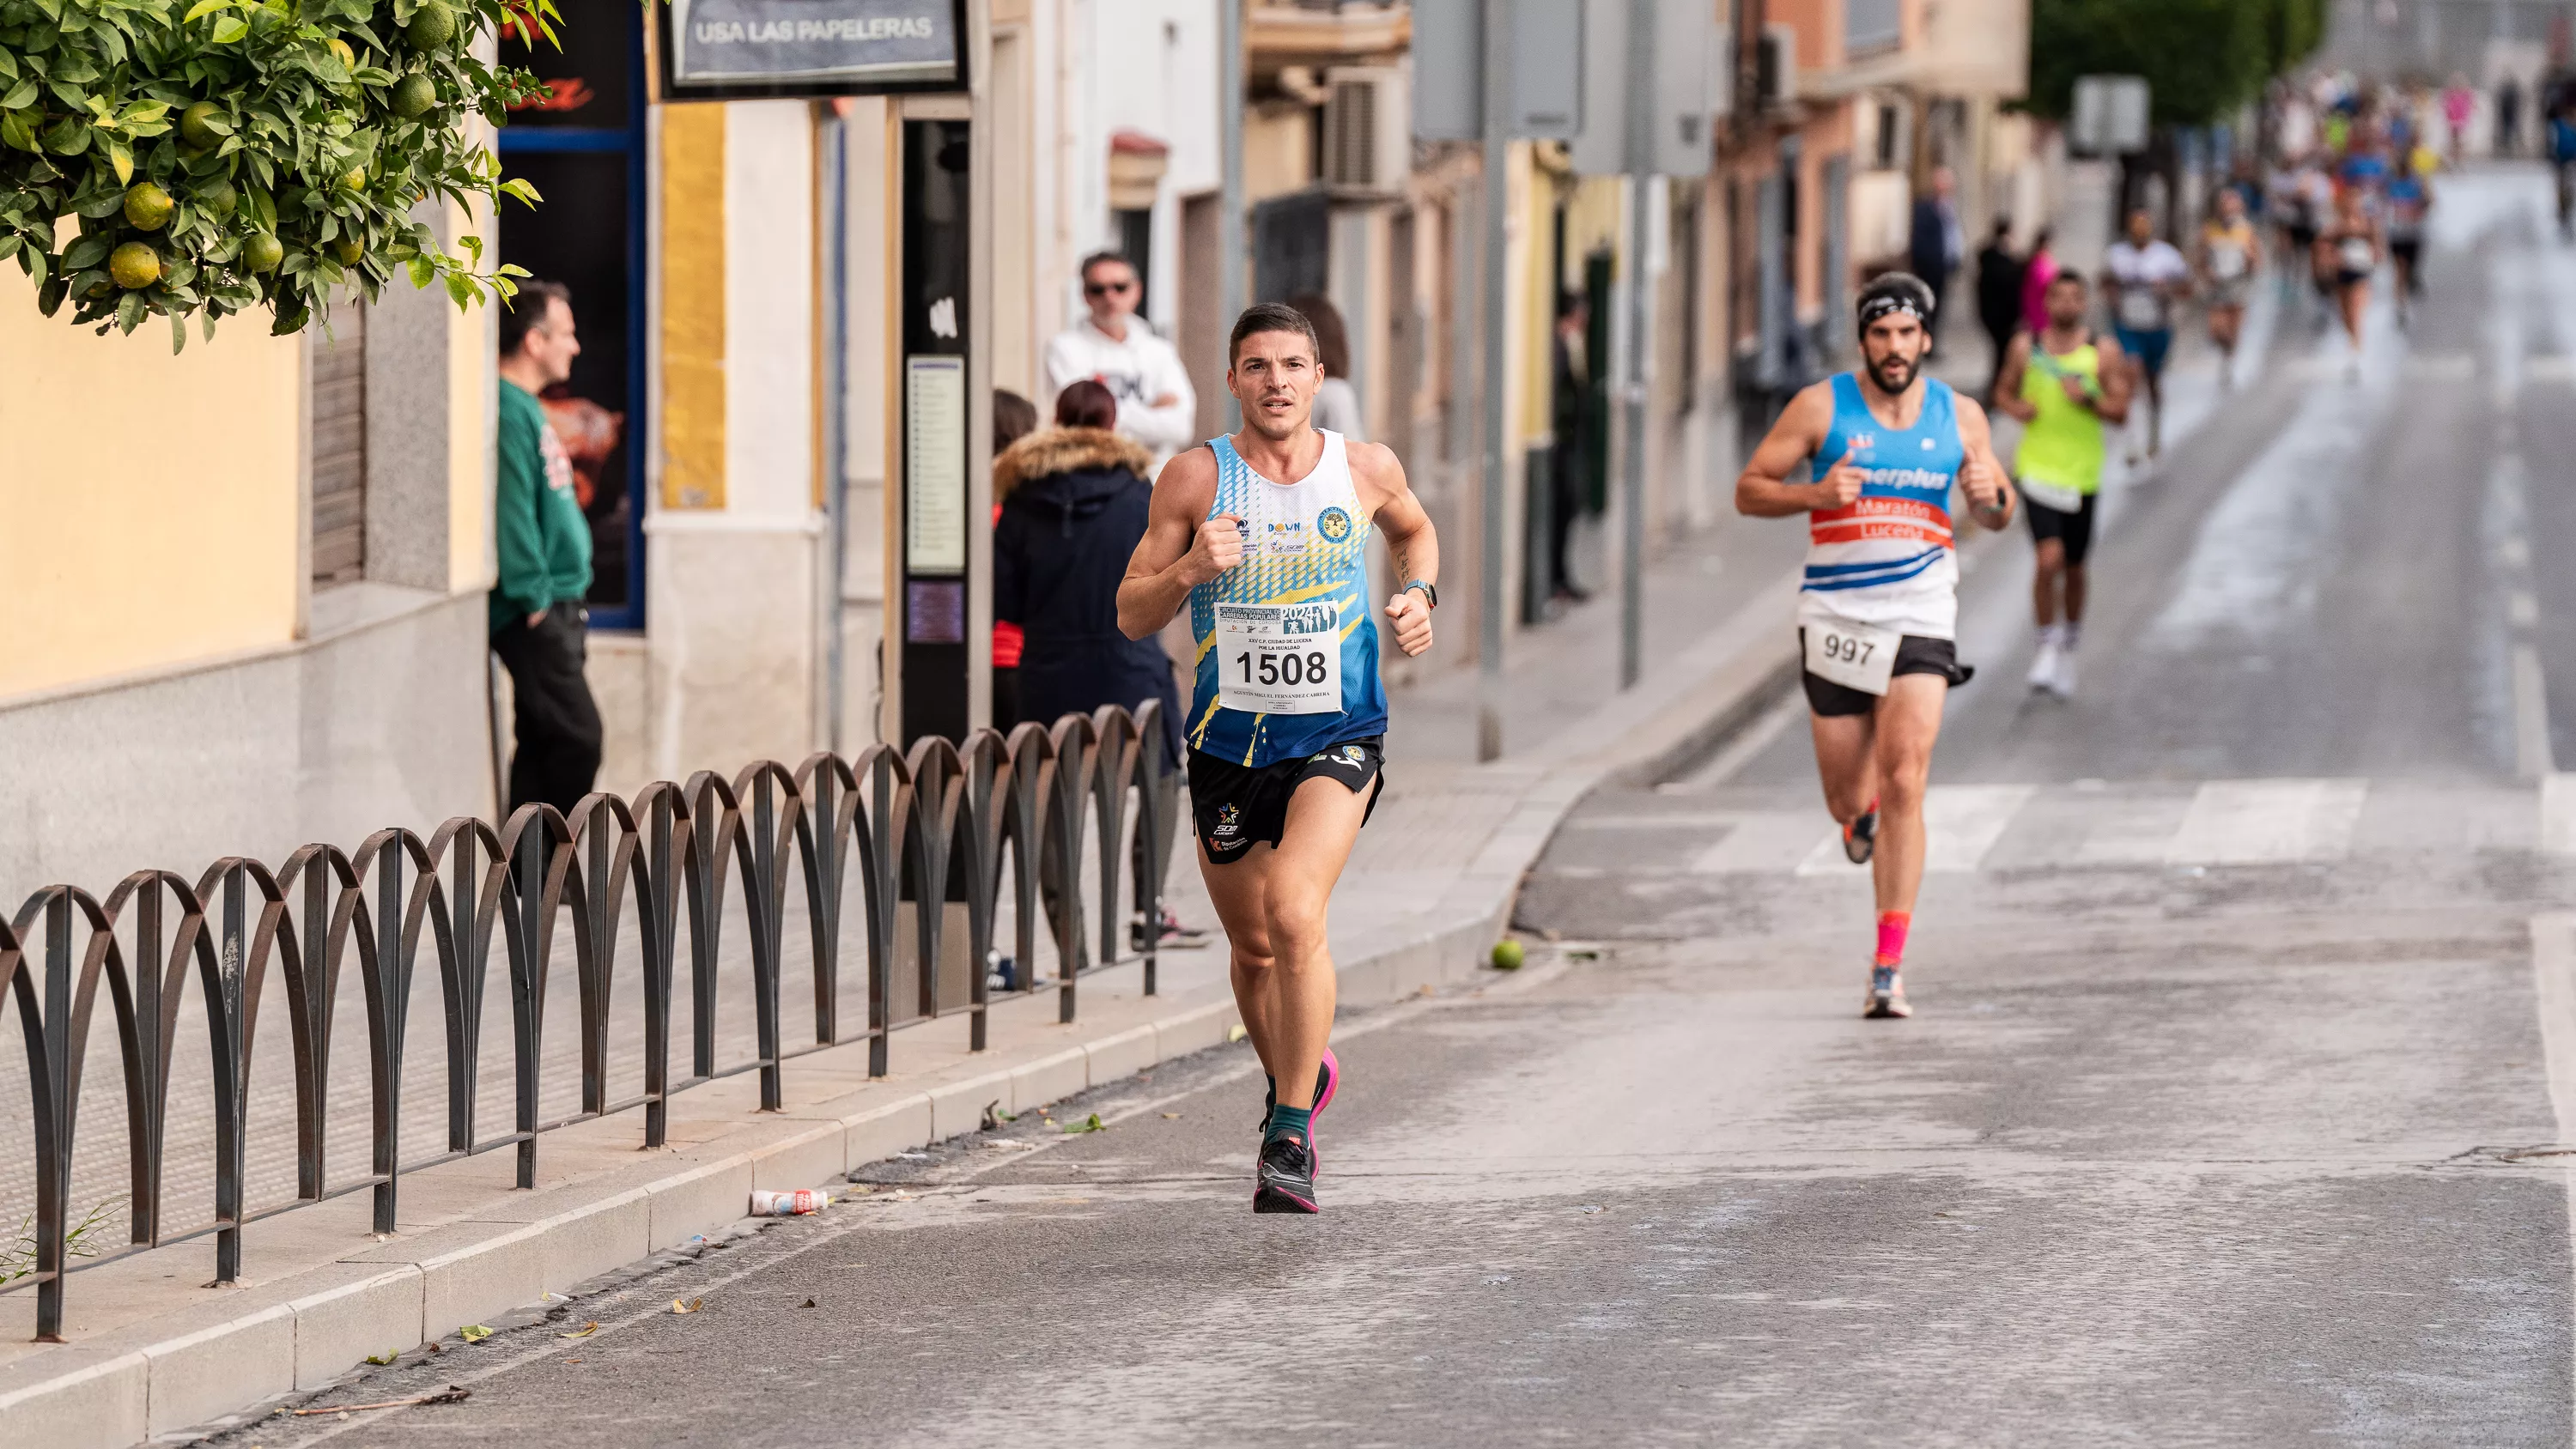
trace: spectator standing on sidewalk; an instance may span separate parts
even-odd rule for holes
[[[1318,361],[1322,376],[1312,414],[1313,427],[1337,433],[1351,441],[1366,441],[1360,398],[1351,380],[1351,353],[1345,319],[1331,300],[1317,294],[1305,294],[1291,299],[1288,305],[1306,317],[1316,330]]]
[[[1107,389],[1115,400],[1119,433],[1143,445],[1150,455],[1147,477],[1170,455],[1196,442],[1195,394],[1175,349],[1136,314],[1142,301],[1141,283],[1135,267],[1119,252],[1100,252],[1084,259],[1079,272],[1089,316],[1050,340],[1045,357],[1046,386],[1051,400],[1077,381],[1094,381]]]
[[[1910,230],[1909,261],[1912,272],[1932,289],[1935,306],[1928,327],[1937,347],[1951,281],[1965,257],[1965,236],[1955,202],[1956,179],[1949,167],[1936,167],[1932,173],[1930,194],[1915,201]]]
[[[514,304],[499,313],[498,455],[495,534],[499,574],[488,603],[491,645],[512,677],[514,749],[508,777],[508,809],[541,802],[567,812],[592,789],[602,752],[602,723],[584,674],[587,614],[582,604],[591,582],[592,534],[575,492],[573,463],[537,399],[543,389],[568,380],[580,348],[567,289],[553,282],[521,283]]]
[[[1553,441],[1551,456],[1550,575],[1552,601],[1569,604],[1586,603],[1590,594],[1575,584],[1570,563],[1570,540],[1574,521],[1586,503],[1585,472],[1590,450],[1588,332],[1590,321],[1588,301],[1580,292],[1561,297],[1551,350]]]
[[[1025,633],[1018,674],[1021,717],[1049,724],[1061,715],[1115,704],[1133,710],[1149,699],[1161,701],[1167,768],[1181,762],[1180,707],[1172,667],[1158,637],[1130,640],[1118,626],[1117,593],[1129,560],[1144,533],[1153,489],[1146,477],[1153,461],[1141,444],[1114,431],[1120,409],[1107,387],[1078,379],[1057,396],[1054,428],[1031,432],[1001,453],[994,462],[994,493],[1002,508],[994,539],[994,608],[996,619],[1018,623]]]
[[[2013,336],[2021,328],[2023,309],[2022,297],[2025,263],[2010,250],[2011,220],[2007,217],[1998,217],[1988,244],[1977,255],[1977,292],[1979,319],[1990,338],[1993,363],[1986,395],[1992,401]]]
[[[1018,670],[1024,648],[1024,633],[1019,624],[998,618],[993,622],[991,674],[991,727],[1006,734],[1020,721]],[[1035,406],[1027,398],[1007,389],[995,389],[992,411],[993,455],[997,461],[1015,441],[1036,430],[1039,421]],[[997,487],[991,522],[998,529],[1004,507]]]

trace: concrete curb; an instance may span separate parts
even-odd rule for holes
[[[816,1185],[894,1153],[979,1129],[985,1104],[1023,1112],[1224,1042],[1239,1018],[1222,985],[1164,1000],[1153,1017],[1012,1060],[1007,1048],[895,1097],[881,1085],[790,1112],[728,1121],[708,1140],[510,1203],[506,1209],[378,1244],[359,1227],[341,1259],[176,1312],[28,1356],[0,1371],[0,1445],[10,1449],[119,1449],[330,1383],[367,1359],[427,1343],[740,1220],[752,1189]],[[1540,754],[1555,766],[1503,762],[1483,768],[1518,780],[1522,797],[1460,876],[1428,909],[1384,926],[1340,963],[1342,1001],[1353,1006],[1386,1003],[1471,973],[1508,925],[1520,882],[1573,804],[1604,780],[1647,781],[1668,773],[1767,706],[1797,667],[1786,619],[1795,577],[1774,584],[1641,688],[1611,701]],[[292,1216],[329,1215],[331,1203]]]

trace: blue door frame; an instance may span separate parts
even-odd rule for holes
[[[645,541],[642,524],[647,508],[645,455],[653,434],[647,394],[647,215],[646,128],[648,97],[641,11],[630,10],[628,55],[629,111],[627,125],[612,127],[501,127],[496,136],[500,154],[623,153],[626,164],[627,363],[624,483],[628,496],[625,605],[591,610],[590,623],[593,629],[640,630],[645,624]]]

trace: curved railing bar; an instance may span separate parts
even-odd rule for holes
[[[70,886],[46,887],[0,925],[0,990],[19,1006],[37,1154],[37,1268],[9,1287],[35,1291],[39,1337],[60,1335],[79,1097],[100,984],[113,1002],[127,1113],[130,1243],[123,1253],[83,1257],[82,1266],[208,1234],[216,1238],[217,1282],[239,1281],[242,1227],[267,1214],[368,1187],[378,1232],[394,1231],[402,1176],[459,1157],[515,1146],[518,1184],[532,1186],[537,1136],[555,1127],[643,1105],[647,1146],[665,1143],[669,1098],[716,1076],[759,1069],[764,1110],[782,1105],[785,1059],[844,1042],[839,981],[854,884],[865,919],[869,1073],[885,1075],[893,1027],[967,1009],[973,1050],[989,1042],[988,970],[1003,885],[1001,852],[1011,846],[1018,960],[1032,964],[1043,913],[1057,942],[1060,1018],[1072,1020],[1080,974],[1125,958],[1116,931],[1134,922],[1148,991],[1178,775],[1163,762],[1162,717],[1152,703],[997,732],[808,756],[794,768],[759,760],[728,781],[709,772],[647,786],[630,801],[595,793],[565,813],[523,806],[500,827],[456,816],[425,837],[397,827],[370,834],[352,854],[323,843],[299,847],[274,870],[242,856],[217,860],[194,882],[167,871],[136,871],[100,901]],[[163,1179],[179,1019],[192,966],[207,1016],[215,1159],[213,1221],[171,1234]],[[270,964],[282,971],[294,1057],[297,1187],[293,1201],[254,1211],[246,1201],[250,1078]],[[436,956],[447,1072],[446,1153],[406,1162],[400,1126],[412,996],[425,944]],[[327,1150],[334,1040],[352,970],[366,1011],[372,1157],[366,1175],[334,1185]],[[544,1019],[559,920],[570,909],[582,1063],[579,1113],[560,1122],[538,1121]],[[760,1044],[752,1061],[719,1067],[714,1030],[727,886],[740,870]],[[485,1139],[477,1130],[481,1033],[497,928],[512,995],[514,1130]],[[620,939],[630,890],[641,945],[646,1056],[642,1096],[616,1101],[608,1057]],[[803,876],[815,974],[813,1044],[788,1048],[780,1019],[790,841]],[[692,1073],[674,1083],[669,1059],[682,899],[691,930]],[[907,890],[916,912],[918,1016],[892,1020],[896,922]],[[962,896],[970,975],[963,1002],[943,991],[939,970],[950,889]],[[1099,961],[1092,960],[1079,872],[1086,832],[1098,827]]]

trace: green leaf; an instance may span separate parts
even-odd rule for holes
[[[406,266],[415,288],[426,288],[436,276],[436,266],[432,259],[424,255],[413,255]]]
[[[210,37],[214,44],[230,44],[241,40],[249,31],[249,24],[238,16],[226,16],[216,22]]]
[[[111,239],[103,234],[83,238],[77,241],[63,254],[62,263],[66,271],[76,272],[96,265],[107,257],[112,249]]]
[[[115,313],[116,325],[123,334],[130,335],[141,323],[145,314],[146,302],[143,294],[138,291],[127,291],[116,305]]]
[[[210,344],[215,334],[217,317],[214,307],[210,307],[200,315],[201,337]]]
[[[499,190],[504,194],[519,200],[532,209],[539,205],[542,200],[535,187],[526,178],[513,178],[501,183]]]
[[[19,256],[33,283],[41,289],[47,284],[48,262],[46,253],[33,247],[22,250]]]
[[[199,0],[185,13],[182,23],[192,23],[208,14],[231,7],[235,0]]]
[[[130,183],[133,169],[133,159],[130,149],[124,140],[111,137],[106,143],[108,158],[120,184]]]
[[[169,316],[173,341],[172,350],[174,355],[183,352],[187,339],[186,317],[181,313],[174,310]]]
[[[0,115],[0,143],[17,150],[36,154],[40,148],[34,124],[27,112],[12,111]]]
[[[0,96],[0,109],[16,110],[32,105],[39,98],[39,88],[33,76],[21,80],[4,96]]]
[[[461,272],[450,272],[446,278],[447,291],[461,311],[468,309],[473,301],[479,300],[481,294],[470,277]]]

